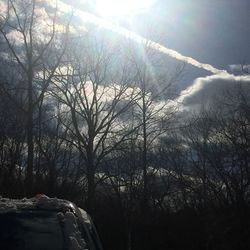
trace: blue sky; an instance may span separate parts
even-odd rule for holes
[[[210,64],[219,69],[224,69],[236,75],[242,74],[239,70],[236,72],[231,70],[242,64],[250,65],[250,0],[158,0],[152,9],[144,14],[144,20],[142,17],[134,18],[134,21],[142,31],[145,24],[145,16],[149,23],[152,22],[156,32],[162,34],[161,40],[164,45],[179,52],[184,55],[191,57],[203,63]],[[188,66],[187,73],[183,79],[182,86],[183,90],[187,88],[186,105],[194,98],[197,105],[202,104],[204,95],[209,99],[213,100],[215,92],[223,95],[225,89],[228,90],[232,89],[240,82],[242,82],[246,91],[249,91],[250,78],[237,76],[215,76],[203,70]],[[151,39],[154,39],[154,34],[151,32]]]
[[[155,0],[154,5],[145,12],[141,12],[136,15],[130,15],[121,17],[117,17],[112,21],[118,22],[124,27],[157,42],[184,55],[192,58],[202,63],[209,64],[216,68],[229,71],[230,75],[224,75],[217,76],[209,72],[194,67],[189,65],[186,68],[186,73],[180,84],[180,89],[184,91],[188,88],[189,94],[185,96],[189,100],[196,97],[196,104],[202,103],[202,97],[199,102],[199,96],[204,96],[204,94],[213,99],[213,93],[216,93],[218,88],[222,94],[225,88],[228,90],[234,85],[244,81],[244,86],[250,85],[250,76],[240,77],[241,71],[236,72],[231,69],[239,68],[240,64],[250,65],[250,0]],[[95,12],[94,9],[89,8],[88,10]],[[93,1],[85,0],[84,1],[93,3]],[[150,32],[147,31],[150,26]]]
[[[119,23],[129,29],[144,35],[143,30],[147,30],[150,25],[150,38],[157,41],[160,36],[160,41],[166,46],[179,52],[186,56],[189,56],[202,62],[211,64],[218,68],[227,69],[230,64],[250,63],[250,1],[248,0],[155,0],[153,6],[145,12],[130,16],[117,17]],[[85,4],[84,8],[86,9],[86,3],[91,3],[92,8],[90,7],[86,10],[95,12],[94,7],[94,0],[81,0]],[[74,5],[74,0],[63,0]]]
[[[159,0],[149,14],[163,34],[166,45],[188,56],[190,56],[200,61],[211,64],[217,67],[226,69],[231,64],[236,64],[244,62],[249,63],[250,59],[250,1],[244,0],[177,0],[173,1],[165,0]]]
[[[250,0],[155,0],[154,5],[146,11],[131,15],[126,15],[122,17],[110,18],[111,22],[117,22],[124,27],[163,45],[170,49],[203,63],[208,64],[218,69],[226,70],[237,75],[241,74],[238,69],[238,73],[231,71],[242,63],[250,64]],[[211,87],[211,93],[222,85],[229,88],[232,84],[225,85],[225,82],[240,82],[241,78],[231,75],[230,77],[227,75],[216,77],[210,72],[188,65],[186,73],[180,84],[180,89],[183,90],[195,83],[197,78],[199,78],[199,91],[204,91],[209,92]],[[86,8],[87,2],[94,2],[89,0],[82,0],[81,6],[77,0],[63,0],[67,3],[88,12],[88,11],[97,14],[91,6]],[[242,80],[250,83],[250,76]],[[189,100],[192,93],[190,93]]]

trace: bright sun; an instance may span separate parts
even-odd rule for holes
[[[98,12],[103,16],[117,16],[128,15],[148,8],[152,5],[155,0],[96,0],[96,7]]]

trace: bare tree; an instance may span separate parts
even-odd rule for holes
[[[88,189],[87,202],[89,210],[93,208],[93,202],[95,195],[96,182],[95,177],[98,168],[104,159],[120,145],[136,128],[131,129],[129,120],[126,121],[126,115],[124,115],[131,107],[137,98],[136,90],[129,85],[129,73],[125,65],[119,65],[117,59],[118,51],[116,46],[111,47],[105,40],[92,34],[87,34],[83,41],[79,40],[69,52],[69,57],[73,59],[67,67],[62,68],[54,82],[55,87],[52,94],[61,102],[61,106],[65,115],[64,124],[65,128],[70,131],[73,142],[80,152],[86,164],[86,172],[88,183]]]
[[[248,91],[242,91],[245,86],[241,84],[232,91],[227,91],[223,96],[219,96],[216,101],[214,98],[212,105],[203,108],[202,113],[198,113],[192,120],[189,127],[183,130],[183,136],[190,153],[187,161],[190,165],[190,173],[197,181],[191,185],[194,192],[194,198],[199,207],[206,207],[208,204],[216,206],[221,206],[230,205],[242,207],[246,206],[249,199],[249,109],[249,103],[247,100]]]
[[[0,172],[0,182],[2,193],[9,196],[13,193],[21,195],[23,191],[21,187],[22,179],[22,159],[24,155],[25,145],[25,126],[24,115],[23,111],[16,106],[16,102],[20,103],[21,98],[17,90],[15,93],[15,97],[6,95],[4,91],[3,92],[0,83],[0,96],[1,100],[0,111]],[[17,193],[15,190],[17,186],[19,187]]]
[[[134,113],[134,115],[140,125],[141,129],[139,131],[139,139],[142,143],[141,148],[142,167],[143,175],[143,207],[147,208],[148,204],[149,193],[148,186],[148,178],[147,174],[149,165],[149,151],[156,146],[154,143],[162,134],[166,132],[169,123],[173,118],[177,108],[175,105],[170,105],[171,99],[174,95],[174,90],[173,83],[177,81],[183,72],[184,65],[177,65],[170,67],[170,63],[168,62],[168,58],[155,51],[150,48],[149,44],[144,44],[137,47],[132,51],[130,59],[132,66],[134,69],[134,80],[139,90],[140,99],[138,99]]]
[[[27,166],[26,177],[27,185],[27,189],[31,189],[33,180],[34,156],[34,113],[37,106],[43,100],[44,95],[55,72],[60,63],[67,44],[68,23],[62,31],[62,24],[58,24],[58,12],[57,7],[46,4],[36,0],[31,0],[19,1],[7,0],[2,2],[6,9],[1,15],[0,32],[4,39],[7,47],[11,56],[20,70],[21,77],[24,83],[24,88],[26,91],[27,104],[25,108],[27,116],[26,129],[27,127],[27,143],[28,147]]]

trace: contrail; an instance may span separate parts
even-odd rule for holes
[[[113,31],[139,43],[145,44],[147,46],[160,52],[178,60],[194,66],[198,68],[203,69],[214,74],[224,74],[228,75],[229,73],[225,70],[220,70],[209,64],[205,64],[200,62],[196,60],[191,57],[185,56],[176,51],[166,47],[156,42],[147,39],[118,25],[104,19],[98,17],[90,13],[76,9],[74,9],[74,13],[79,17],[81,18],[83,22],[89,22],[96,25]],[[67,11],[72,8],[72,7],[67,4],[63,3],[59,1],[60,6],[59,6],[62,10]]]

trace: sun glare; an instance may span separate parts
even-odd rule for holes
[[[119,16],[128,15],[139,12],[140,11],[145,10],[151,6],[155,0],[96,0],[96,8],[100,15],[105,16]]]

